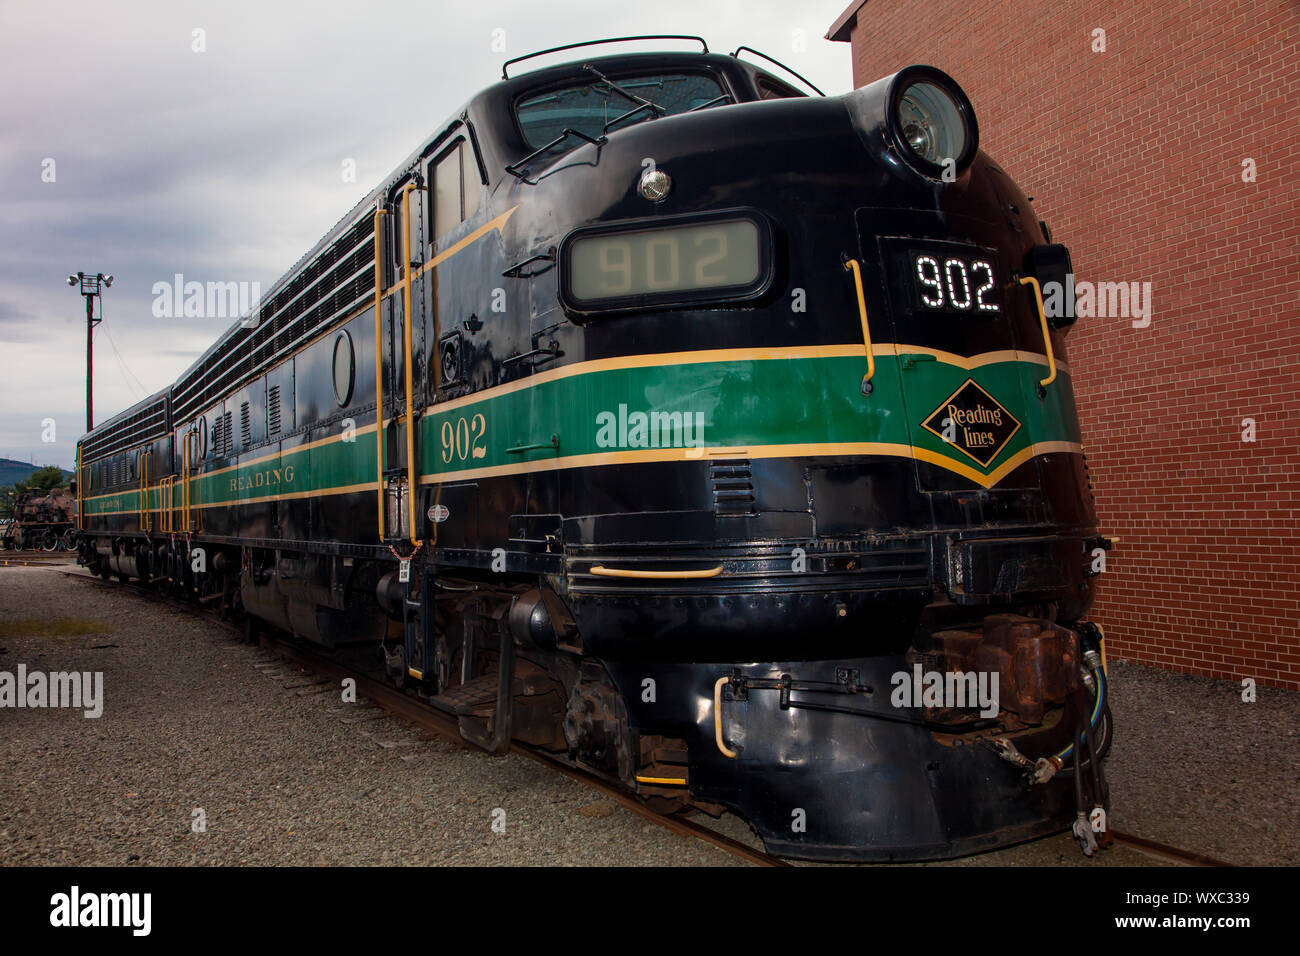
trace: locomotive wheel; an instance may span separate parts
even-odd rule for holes
[[[48,530],[43,533],[40,544],[41,550],[45,552],[54,552],[59,546],[59,539],[52,530]]]
[[[62,550],[71,551],[76,549],[75,529],[67,529],[60,538],[60,546]]]
[[[689,793],[683,793],[670,795],[664,794],[644,795],[643,800],[648,808],[663,816],[691,816],[698,813],[698,809],[691,805]]]

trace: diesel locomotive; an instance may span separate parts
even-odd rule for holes
[[[85,434],[77,449],[79,560],[98,574],[153,583],[338,653],[368,654],[391,680],[457,718],[464,737],[495,752],[518,740],[614,778],[665,812],[730,809],[744,817],[774,854],[825,860],[920,860],[953,857],[1071,828],[1087,853],[1106,840],[1103,757],[1112,741],[1101,629],[1087,619],[1097,586],[1096,556],[1111,547],[1096,519],[1065,348],[1070,309],[1044,310],[1042,288],[1068,275],[1071,261],[1014,182],[980,147],[974,108],[953,78],[917,65],[844,95],[827,96],[754,50],[700,51],[610,54],[530,70],[514,60],[341,220],[171,386]]]

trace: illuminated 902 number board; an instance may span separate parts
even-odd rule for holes
[[[912,255],[921,306],[931,309],[944,309],[955,311],[996,313],[1002,311],[996,295],[996,270],[990,259],[953,256],[940,257],[926,252],[917,252]]]
[[[997,258],[992,250],[960,243],[938,242],[919,244],[913,240],[898,243],[887,258],[896,305],[913,315],[925,315],[997,319],[1004,310],[1003,292]]]

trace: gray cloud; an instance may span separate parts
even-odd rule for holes
[[[152,284],[181,272],[187,279],[259,282],[265,290],[349,208],[473,93],[497,79],[503,59],[541,48],[595,37],[667,32],[699,33],[720,51],[749,44],[789,63],[830,93],[851,86],[849,46],[820,39],[846,0],[811,0],[805,3],[669,0],[643,6],[579,0],[457,4],[410,0],[351,2],[93,2],[77,0],[59,5],[10,5],[4,13],[0,84],[0,288],[0,455],[72,463],[84,420],[85,329],[82,299],[64,280],[79,269],[114,273],[95,346],[97,422],[168,384],[229,325],[229,320],[157,319],[151,314]],[[57,443],[42,444],[40,422],[50,416],[58,421]],[[357,162],[357,182],[345,184],[339,175],[344,158]],[[205,30],[206,53],[193,52],[194,30]],[[54,160],[57,180],[42,182],[42,163]],[[503,36],[505,53],[491,48]]]

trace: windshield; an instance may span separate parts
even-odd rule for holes
[[[716,77],[704,74],[654,74],[602,79],[553,90],[521,100],[515,108],[525,140],[534,148],[541,148],[559,137],[568,128],[596,139],[606,132],[661,116],[682,113],[711,104],[721,105],[729,100]],[[558,146],[556,150],[566,148],[571,143]]]

